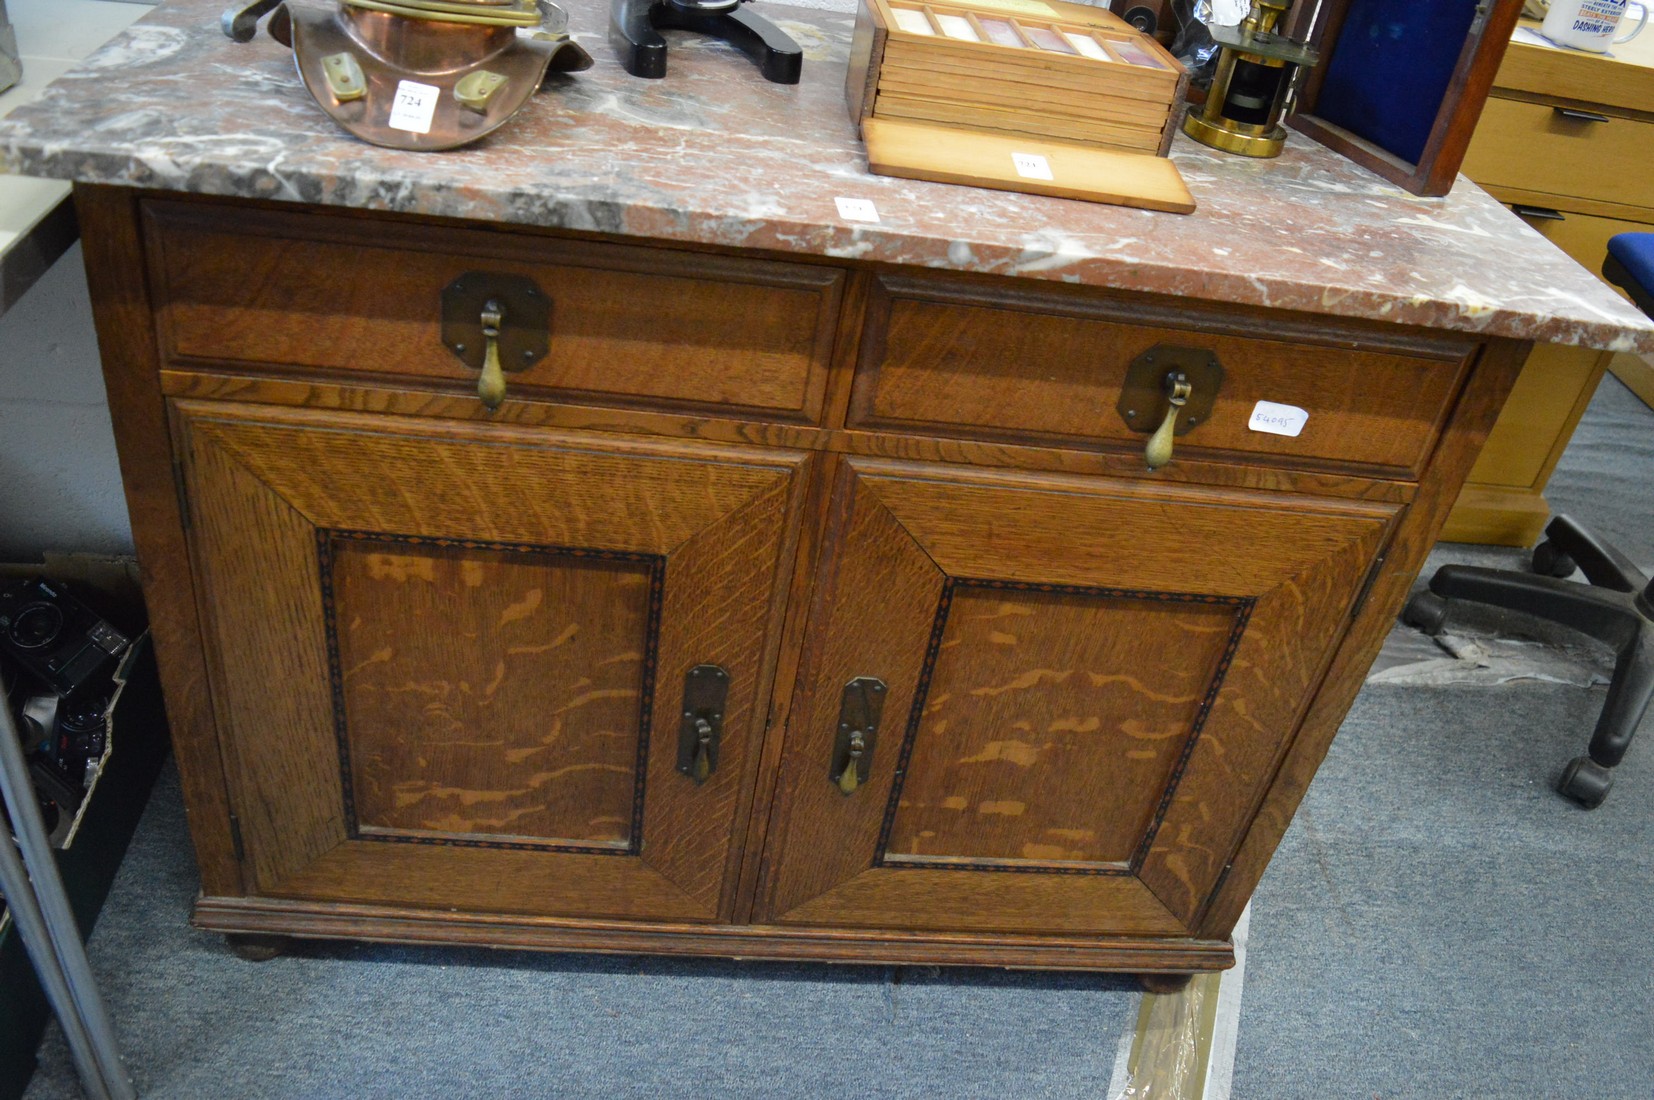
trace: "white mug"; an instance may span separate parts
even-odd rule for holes
[[[1619,37],[1614,36],[1621,19],[1631,5],[1630,0],[1552,0],[1539,32],[1555,44],[1592,52],[1606,53],[1611,44],[1625,42],[1636,36],[1647,23],[1649,13],[1647,3],[1636,3],[1641,14],[1636,26],[1631,32]]]

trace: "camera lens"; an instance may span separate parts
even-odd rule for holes
[[[100,696],[67,702],[59,714],[59,723],[64,732],[72,734],[82,734],[99,729],[104,725],[104,715],[108,705],[108,700]]]
[[[10,628],[10,638],[20,649],[35,649],[48,645],[58,637],[63,625],[63,613],[57,606],[45,603],[36,603],[27,606],[17,614]]]

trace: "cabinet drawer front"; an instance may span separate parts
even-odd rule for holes
[[[731,408],[804,423],[819,417],[844,275],[833,268],[495,232],[379,224],[315,214],[235,210],[232,225],[212,205],[156,202],[145,207],[163,350],[170,360],[245,363],[372,378],[386,383],[474,390],[478,376],[440,340],[441,291],[471,270],[528,276],[551,301],[549,352],[531,366],[508,373],[508,396],[654,405]]]
[[[838,478],[831,535],[788,727],[757,908],[759,918],[786,924],[1089,934],[1186,935],[1193,929],[1280,764],[1395,517],[1395,509],[1320,500],[1053,477],[965,476],[944,469],[856,460]],[[862,784],[846,794],[834,780],[845,729],[868,721],[846,686],[865,677],[884,684]]]
[[[1567,118],[1549,105],[1501,98],[1488,99],[1461,171],[1485,187],[1507,187],[1631,206],[1654,206],[1654,123],[1614,116],[1603,122]]]
[[[187,493],[215,716],[246,847],[247,884],[256,895],[506,913],[707,921],[729,918],[763,729],[785,531],[800,459],[797,455],[447,424],[182,401],[173,406]],[[706,664],[726,670],[716,764],[699,783],[679,770],[681,729],[692,670]]]
[[[1153,407],[1139,412],[1140,431],[1129,427],[1116,407],[1132,361],[1159,344],[1212,351],[1225,373],[1210,418],[1176,438],[1176,451],[1300,465],[1358,464],[1366,472],[1415,477],[1428,454],[1468,364],[1468,346],[1448,344],[1438,351],[1355,350],[1334,342],[1236,335],[1185,328],[1127,304],[1087,302],[1009,291],[992,298],[946,283],[892,278],[883,281],[873,295],[850,411],[851,426],[1079,447],[1143,448],[1159,416]],[[1295,406],[1309,414],[1300,435],[1289,437],[1252,430],[1249,422],[1259,401]]]

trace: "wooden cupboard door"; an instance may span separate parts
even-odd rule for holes
[[[801,457],[789,453],[179,401],[173,415],[186,483],[216,716],[251,889],[261,895],[511,913],[706,921],[728,918],[764,724],[784,544]],[[729,674],[717,766],[702,784],[678,770],[681,715],[689,670],[715,664]]]
[[[1143,935],[1189,935],[1239,842],[1312,696],[1396,516],[1393,506],[1062,477],[997,476],[859,459],[842,467],[834,492],[834,517],[788,725],[757,919],[790,924],[938,930]],[[865,783],[847,796],[830,779],[846,684],[861,676],[886,684]]]

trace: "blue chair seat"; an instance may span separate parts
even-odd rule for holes
[[[1615,235],[1608,243],[1608,257],[1603,266],[1604,277],[1624,289],[1644,312],[1654,316],[1654,233],[1640,232]]]

